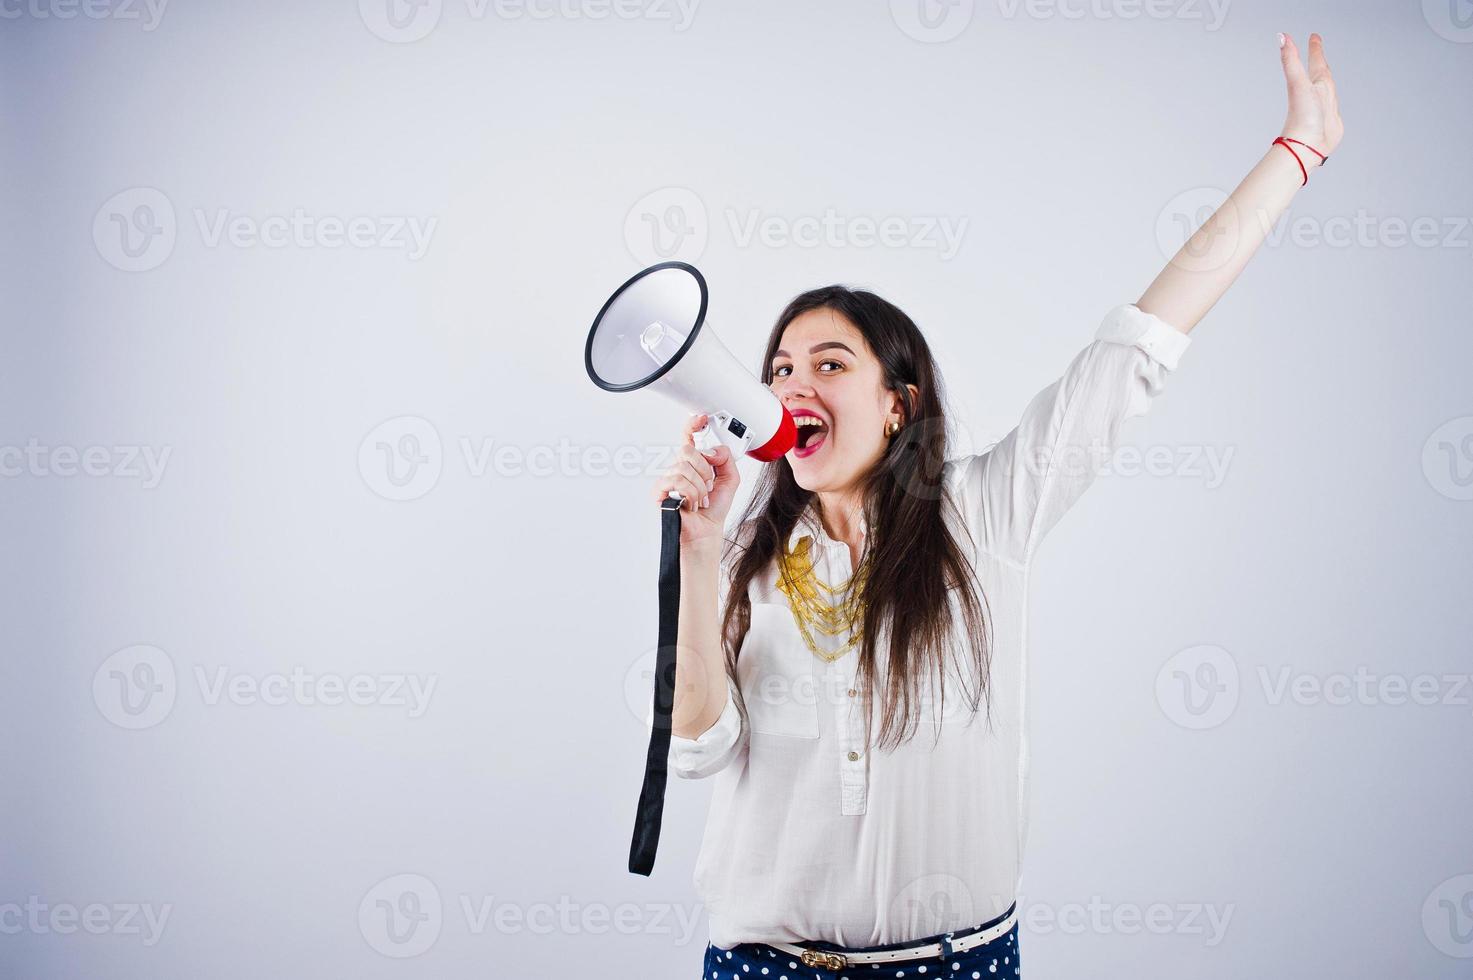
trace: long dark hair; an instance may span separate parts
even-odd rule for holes
[[[902,398],[903,426],[889,441],[884,455],[863,478],[860,494],[867,528],[859,582],[864,608],[856,677],[867,709],[866,738],[868,742],[881,666],[886,689],[880,745],[896,746],[913,734],[920,715],[921,677],[937,677],[938,711],[944,711],[946,650],[960,646],[972,652],[967,673],[978,682],[968,701],[970,712],[986,699],[990,724],[991,623],[974,568],[947,524],[948,512],[965,528],[941,478],[947,440],[942,384],[928,345],[915,323],[900,308],[870,292],[833,284],[800,294],[780,313],[767,341],[760,374],[764,385],[772,382],[772,360],[786,327],[801,313],[825,308],[843,315],[858,329],[880,362],[885,386]],[[815,494],[798,486],[786,456],[765,466],[724,558],[731,567],[730,588],[721,626],[727,673],[735,679],[737,658],[750,625],[749,583],[775,559]],[[963,613],[967,643],[956,643],[953,600]],[[882,627],[890,636],[882,666],[877,659]],[[733,684],[744,719],[746,708],[739,684]],[[906,385],[914,384],[919,392],[914,398]]]

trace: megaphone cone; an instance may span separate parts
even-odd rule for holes
[[[791,416],[770,389],[744,369],[705,322],[708,299],[707,283],[697,269],[683,262],[666,262],[646,268],[621,285],[603,306],[593,324],[585,346],[585,365],[590,378],[606,391],[625,392],[648,387],[679,402],[691,412],[709,415],[708,430],[735,452],[763,461],[775,461],[796,446],[797,428]]]

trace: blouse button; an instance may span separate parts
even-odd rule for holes
[[[848,761],[857,761],[859,758],[859,754],[854,751],[850,751],[847,755]]]
[[[855,689],[852,688],[847,691],[848,697],[855,697],[857,693]]]

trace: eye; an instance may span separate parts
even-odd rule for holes
[[[785,364],[773,367],[773,378],[787,377],[787,375],[783,373],[785,368],[790,374],[792,365]],[[845,366],[843,362],[833,359],[827,359],[819,362],[820,369],[827,365],[832,365],[839,370],[843,370]],[[822,371],[821,369],[820,373],[838,373],[835,371]]]

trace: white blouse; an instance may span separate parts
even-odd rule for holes
[[[924,716],[911,741],[895,749],[864,750],[865,715],[856,685],[857,645],[832,663],[816,657],[803,641],[778,583],[775,563],[751,582],[752,618],[737,664],[751,728],[744,727],[731,691],[721,718],[697,739],[671,737],[670,770],[683,778],[717,777],[693,882],[709,913],[710,942],[725,949],[742,942],[823,941],[858,947],[904,942],[981,923],[1003,913],[1016,897],[1028,823],[1027,612],[1030,562],[1041,540],[1089,485],[1115,446],[1120,423],[1145,413],[1190,342],[1189,336],[1129,303],[1113,309],[1062,376],[1030,400],[1017,427],[984,453],[946,460],[943,476],[966,521],[955,538],[976,569],[992,631],[992,728],[988,730],[985,706],[973,714],[966,701],[977,685],[973,675],[960,687],[955,660],[968,663],[965,647],[954,647],[939,720],[934,693],[923,687]],[[828,538],[811,507],[790,537],[790,547],[809,534],[815,575],[833,586],[847,581],[852,570],[848,546]],[[720,592],[723,603],[730,589],[730,567],[723,561]],[[877,738],[883,708],[876,704],[873,726]],[[953,620],[961,630],[960,606],[953,600]]]

